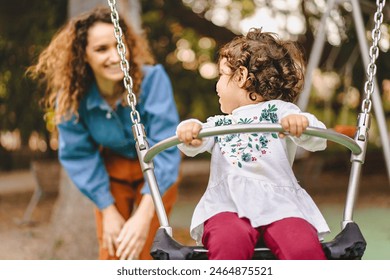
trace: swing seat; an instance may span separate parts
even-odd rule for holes
[[[345,227],[332,241],[322,243],[322,246],[327,259],[332,260],[360,260],[362,257],[366,248],[366,242],[358,226],[355,222],[350,222]],[[156,260],[207,260],[207,250],[200,246],[185,246],[179,243],[170,236],[163,227],[157,231],[151,251],[151,256]],[[268,248],[260,243],[256,246],[252,259],[257,260],[275,260],[276,258]]]
[[[358,226],[355,222],[349,222],[345,227],[332,241],[326,242],[322,244],[323,249],[326,255],[329,260],[335,260],[339,259],[346,260],[360,260],[364,254],[367,244]]]
[[[200,246],[185,246],[179,243],[168,234],[169,224],[161,202],[161,206],[156,208],[158,214],[166,219],[162,224],[160,220],[161,227],[157,232],[150,252],[152,257],[157,260],[207,260],[207,250]],[[334,260],[338,259],[353,260],[361,259],[364,253],[366,246],[366,242],[357,224],[348,218],[343,221],[345,225],[341,231],[332,241],[321,243],[327,259]],[[209,137],[224,134],[255,132],[281,132],[283,128],[278,124],[249,124],[247,125],[242,124],[238,125],[231,125],[227,127],[205,128],[200,133],[199,137]],[[351,150],[354,155],[360,154],[362,150],[356,142],[346,135],[327,129],[323,129],[308,127],[304,133],[308,135],[324,138],[343,145]],[[155,145],[144,155],[144,162],[150,162],[156,154],[168,148],[176,145],[180,143],[176,135]],[[268,248],[263,244],[257,244],[252,259],[271,260],[276,258]],[[351,184],[347,187],[351,192],[357,188],[357,184]],[[156,182],[148,177],[154,173],[145,172],[149,182]],[[155,197],[162,198],[156,190]]]

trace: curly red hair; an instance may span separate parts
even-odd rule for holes
[[[80,101],[87,91],[94,79],[94,77],[91,69],[84,59],[87,40],[88,31],[96,22],[111,23],[111,11],[107,8],[99,7],[89,12],[83,14],[68,21],[56,34],[48,46],[40,55],[36,64],[28,68],[27,73],[33,78],[37,79],[46,85],[45,97],[43,98],[46,108],[55,109],[56,115],[56,122],[69,119],[73,114],[78,115],[77,112]],[[130,54],[129,66],[130,68],[130,74],[133,80],[133,92],[138,93],[140,89],[140,85],[143,77],[141,68],[143,64],[155,64],[154,59],[149,49],[146,39],[140,35],[134,32],[132,28],[120,17],[120,26],[123,32],[124,42],[126,49]],[[122,81],[118,84],[124,92],[125,90]]]

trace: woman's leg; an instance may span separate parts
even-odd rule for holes
[[[104,149],[102,153],[107,171],[110,176],[111,192],[115,200],[115,204],[119,212],[126,220],[129,219],[132,213],[134,204],[138,204],[142,198],[141,191],[144,184],[143,174],[138,160],[130,160],[114,154],[108,150]],[[160,225],[156,214],[155,213],[151,223],[148,237],[146,241],[143,249],[140,254],[139,259],[151,259],[150,250],[156,233]],[[166,192],[162,197],[163,202],[167,215],[169,215],[177,198],[179,181],[178,179]],[[102,248],[102,214],[97,209],[96,213],[97,233],[99,244],[99,259],[119,259],[108,255],[108,250]]]
[[[305,220],[300,218],[290,217],[292,218],[286,218],[275,222],[269,225],[260,227],[266,245],[275,255],[278,259],[289,260],[325,260],[326,258],[319,240],[316,229],[309,223]]]
[[[114,182],[111,182],[111,191],[116,201],[115,205],[122,216],[127,220],[130,216],[132,212],[134,202],[136,197],[141,195],[140,193],[136,194],[134,190],[128,186],[124,186]],[[152,259],[150,253],[151,247],[153,243],[155,235],[160,226],[156,213],[151,222],[149,233],[143,249],[140,254],[139,259],[142,260],[148,260]],[[96,216],[97,234],[99,245],[99,259],[107,260],[110,259],[119,259],[114,256],[109,256],[108,250],[102,247],[102,235],[103,231],[102,224],[102,215],[100,211],[96,209]],[[163,202],[167,215],[169,215],[177,198],[178,188],[178,183],[174,183],[162,197]],[[140,183],[142,188],[143,183]]]
[[[130,216],[132,211],[135,198],[136,197],[135,190],[128,185],[122,184],[117,182],[111,181],[110,185],[112,194],[115,199],[115,205],[121,215],[127,220]],[[96,207],[95,211],[96,223],[97,236],[99,245],[99,259],[104,260],[108,260],[110,259],[112,260],[119,259],[115,256],[110,256],[107,249],[103,247],[103,240],[102,238],[103,234],[102,217],[102,213]]]
[[[255,246],[260,235],[258,231],[252,227],[248,219],[244,218],[239,218],[236,213],[228,212],[222,212],[208,219],[204,224],[204,232],[202,240],[203,244],[208,250],[208,258],[211,260],[242,260],[251,259],[253,255]]]

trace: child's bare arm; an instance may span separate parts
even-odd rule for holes
[[[292,136],[300,137],[304,131],[305,131],[309,124],[309,121],[307,117],[301,114],[292,114],[286,116],[281,119],[281,124],[284,130],[290,134]],[[282,138],[286,136],[282,132],[278,135]]]
[[[202,140],[197,138],[202,127],[200,123],[193,121],[189,121],[191,122],[186,122],[181,124],[177,129],[176,133],[180,141],[187,145],[190,145],[196,147],[200,146],[202,144]]]

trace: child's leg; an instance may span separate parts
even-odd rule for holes
[[[229,260],[252,259],[254,248],[260,235],[258,231],[252,227],[248,219],[244,218],[239,218],[236,213],[228,212],[222,212],[208,219],[204,224],[204,232],[202,240],[203,244],[208,250],[208,258],[211,260]]]
[[[269,225],[261,227],[263,234],[264,241],[267,246],[275,255],[279,259],[302,260],[326,259],[326,257],[319,241],[316,229],[304,219],[291,217],[292,218],[286,218],[275,222]]]

